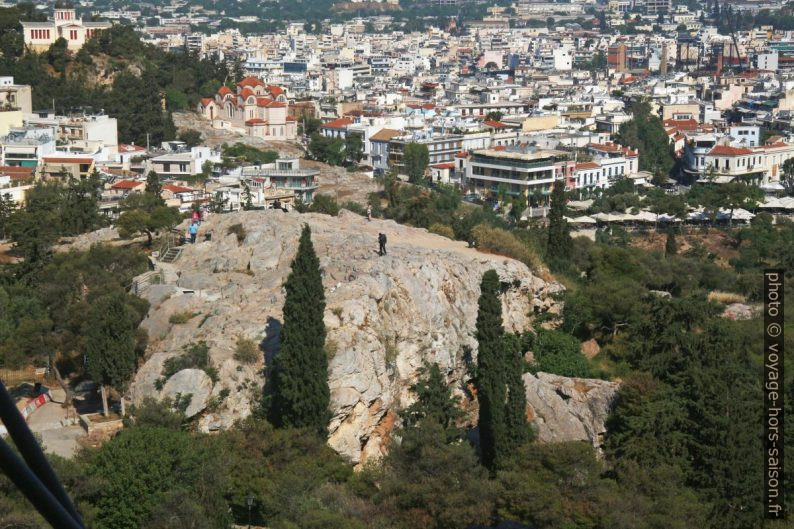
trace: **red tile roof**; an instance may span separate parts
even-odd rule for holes
[[[4,166],[0,166],[0,174],[11,177],[12,180],[21,180],[28,179],[33,177],[33,172],[34,168],[30,167]]]
[[[610,142],[605,144],[590,143],[589,146],[591,149],[602,152],[615,153],[621,153],[627,157],[636,157],[638,153],[636,151],[618,144],[612,143]]]
[[[265,120],[260,118],[253,118],[248,120],[244,123],[247,125],[261,125],[269,123]]]
[[[717,145],[708,153],[709,155],[728,156],[733,156],[742,155],[753,154],[752,150],[745,148],[741,148],[733,147],[725,145]]]
[[[449,162],[445,163],[442,163],[431,165],[432,168],[443,170],[446,169],[452,169],[456,168],[454,162]]]
[[[257,106],[261,107],[274,108],[282,108],[286,106],[286,104],[282,102],[278,102],[266,97],[257,97]]]
[[[167,190],[173,193],[189,193],[194,192],[194,189],[173,184],[166,184],[162,186],[162,190]]]
[[[202,98],[200,102],[202,107],[206,107],[211,103],[214,101],[210,98]]]
[[[351,119],[343,117],[329,122],[322,125],[322,128],[342,129],[349,125],[350,125],[354,122]]]
[[[276,96],[280,95],[285,92],[284,91],[281,87],[274,85],[269,85],[265,88],[269,93],[275,97]]]
[[[227,86],[223,85],[218,91],[218,94],[223,97],[224,96],[228,94],[232,94],[232,90]]]
[[[244,87],[248,86],[249,87],[261,86],[265,86],[265,83],[260,79],[255,77],[249,76],[237,83],[237,86]]]
[[[145,185],[145,182],[141,181],[131,180],[122,180],[111,185],[111,189],[118,190],[129,190],[134,189],[142,185]]]
[[[507,128],[510,126],[506,124],[498,121],[490,120],[486,120],[485,119],[484,124],[485,125],[492,128]]]
[[[119,144],[118,148],[119,152],[123,153],[138,152],[142,152],[146,150],[144,147],[135,145],[125,144]]]
[[[680,120],[668,119],[663,121],[663,126],[666,128],[673,128],[680,131],[690,131],[697,130],[699,126],[698,122],[694,119]]]
[[[596,169],[601,168],[599,164],[595,162],[581,162],[576,164],[576,170],[585,170]]]

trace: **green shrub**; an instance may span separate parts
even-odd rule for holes
[[[580,343],[576,338],[562,331],[538,328],[532,342],[532,349],[535,363],[531,365],[531,372],[544,372],[562,376],[588,378],[592,375],[590,367],[586,359],[580,351]]]
[[[352,201],[345,201],[341,206],[342,208],[362,216],[366,216],[366,208],[360,204],[356,202]]]
[[[257,345],[253,340],[239,336],[237,337],[236,346],[234,354],[234,359],[245,364],[254,364],[259,359],[260,355],[259,349]]]
[[[527,242],[522,242],[513,234],[507,230],[490,226],[485,224],[480,224],[470,231],[476,243],[477,248],[483,251],[502,255],[516,259],[524,263],[531,268],[536,269],[542,268],[542,263],[537,251]]]
[[[340,207],[335,198],[328,195],[320,194],[316,194],[308,208],[308,212],[321,213],[334,216],[339,214]]]
[[[175,313],[169,316],[169,323],[174,324],[184,324],[186,323],[199,314],[189,311],[184,311]]]
[[[236,237],[238,244],[242,244],[247,234],[245,229],[243,225],[239,223],[232,225],[227,229],[227,234],[232,234],[236,235]]]
[[[162,374],[166,380],[176,373],[184,369],[196,368],[206,370],[210,367],[209,356],[209,349],[206,343],[202,341],[198,343],[186,345],[182,355],[168,359],[164,362]]]
[[[450,226],[440,223],[434,223],[427,229],[432,233],[446,237],[450,239],[454,239],[455,235],[454,230]]]

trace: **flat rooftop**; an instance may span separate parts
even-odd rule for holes
[[[478,155],[506,159],[525,161],[531,161],[554,157],[569,157],[570,153],[564,151],[551,149],[539,150],[532,152],[526,152],[488,149],[474,150],[473,155]]]

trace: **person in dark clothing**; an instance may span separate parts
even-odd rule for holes
[[[387,239],[385,234],[383,233],[379,233],[378,237],[379,249],[379,255],[382,256],[386,254],[386,245]]]

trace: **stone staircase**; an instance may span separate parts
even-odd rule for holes
[[[176,261],[181,255],[183,248],[180,246],[175,246],[167,249],[160,257],[160,261],[167,263],[172,263]]]

